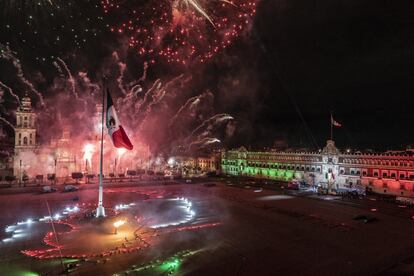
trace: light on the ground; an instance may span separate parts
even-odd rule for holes
[[[119,220],[113,223],[113,224],[115,228],[117,228],[123,225],[124,223],[125,225],[125,220]]]
[[[117,234],[117,231],[120,226],[124,225],[126,221],[124,220],[119,220],[113,223],[114,228],[115,226],[115,230],[114,234]]]

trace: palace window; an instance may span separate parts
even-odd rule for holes
[[[374,172],[373,176],[374,174],[374,177],[378,177],[378,172]]]
[[[396,174],[395,173],[391,173],[391,178],[395,178],[396,176]]]
[[[26,145],[27,145],[28,141],[27,137],[24,137],[23,140],[23,144]]]
[[[401,179],[405,179],[405,174],[400,174],[399,178]]]
[[[387,173],[383,173],[382,176],[384,178],[386,178],[388,176]]]

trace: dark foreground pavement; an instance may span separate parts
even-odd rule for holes
[[[335,275],[414,274],[414,229],[413,210],[371,201],[346,202],[333,198],[324,198],[318,199],[286,194],[282,191],[258,191],[227,186],[220,183],[212,187],[196,184],[178,184],[137,187],[131,188],[142,193],[153,193],[161,191],[166,197],[183,196],[190,198],[198,205],[200,223],[220,221],[220,226],[196,230],[175,232],[161,238],[146,251],[110,257],[106,262],[85,262],[70,275],[111,275],[124,272],[134,264],[138,267],[144,263],[167,258],[183,250],[191,250],[199,252],[181,263],[180,267],[170,272],[174,275]],[[45,215],[45,199],[54,210],[73,204],[75,196],[79,197],[79,202],[96,202],[97,190],[92,188],[72,193],[39,194],[35,193],[0,195],[0,224],[2,232],[6,225],[29,217]],[[15,244],[0,244],[0,275],[31,275],[23,273],[34,272],[43,275],[57,275],[61,264],[57,261],[44,261],[24,256],[19,251],[39,242],[38,237],[30,237],[26,240]],[[141,200],[137,194],[123,188],[110,187],[111,193],[105,193],[106,205],[113,205],[122,201]],[[370,223],[353,220],[355,215],[367,214],[378,219]],[[169,271],[144,270],[131,275],[165,275]]]

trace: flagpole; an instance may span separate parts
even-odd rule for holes
[[[331,133],[330,137],[330,140],[333,141],[333,122],[332,111],[330,114],[330,135]]]
[[[96,213],[96,217],[105,217],[105,210],[103,206],[103,146],[104,126],[104,121],[105,103],[106,79],[104,76],[104,82],[102,94],[102,101],[101,132],[101,138],[100,165],[99,186],[99,194],[98,205]]]

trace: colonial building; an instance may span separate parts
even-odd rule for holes
[[[200,156],[196,158],[196,167],[199,167],[202,171],[207,172],[214,172],[218,173],[220,170],[220,155],[215,153],[213,154],[212,154],[204,156]]]
[[[414,155],[410,152],[401,152],[374,154],[352,153],[342,152],[335,147],[334,141],[328,140],[326,146],[319,152],[279,152],[275,151],[261,152],[248,151],[244,148],[223,152],[221,164],[223,173],[238,176],[246,176],[290,181],[295,180],[303,181],[311,185],[319,185],[331,191],[336,190],[349,189],[357,186],[361,186],[374,192],[402,196],[414,197]]]
[[[50,144],[50,147],[53,151],[53,156],[55,165],[54,172],[58,177],[69,176],[73,172],[78,171],[77,166],[76,154],[73,150],[73,147],[71,145],[71,140],[70,133],[68,129],[64,129],[61,138],[57,140],[53,139]]]
[[[21,103],[16,112],[15,140],[15,147],[14,152],[15,156],[13,164],[14,175],[19,177],[21,179],[24,174],[26,174],[27,167],[32,167],[37,160],[32,159],[27,157],[36,151],[36,129],[35,127],[36,115],[32,109],[31,102],[30,98],[26,96],[22,99]]]
[[[42,175],[45,180],[47,175],[54,174],[59,178],[70,178],[73,172],[82,172],[86,174],[95,174],[99,173],[99,147],[101,135],[102,104],[97,104],[95,114],[91,118],[91,127],[89,133],[82,133],[81,137],[73,137],[68,128],[64,128],[61,133],[55,133],[55,136],[47,143],[39,144],[36,140],[36,114],[32,107],[31,101],[29,97],[25,96],[22,100],[20,105],[16,111],[15,135],[14,140],[1,139],[2,152],[0,150],[0,181],[7,175],[14,175],[20,181]],[[113,147],[107,135],[104,135],[104,144],[110,145],[104,153],[106,160],[104,164],[104,172],[110,172],[132,170],[144,166],[144,163],[148,163],[151,154],[148,146],[136,141],[135,142],[134,152],[123,152],[122,154]],[[86,159],[85,147],[89,145],[91,149]]]

